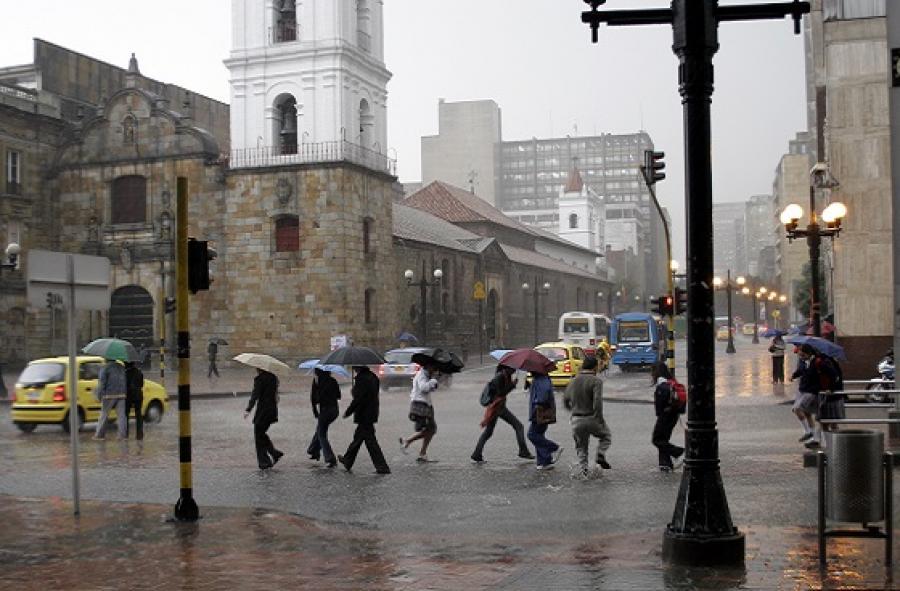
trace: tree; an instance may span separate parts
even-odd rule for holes
[[[800,311],[803,316],[811,319],[811,312],[810,308],[811,298],[811,287],[812,283],[810,263],[806,263],[803,267],[800,280],[797,283],[797,287],[794,297],[794,305],[796,309]],[[819,260],[819,289],[818,289],[820,309],[820,316],[825,317],[829,312],[828,294],[826,290],[825,277],[825,267],[823,262]]]

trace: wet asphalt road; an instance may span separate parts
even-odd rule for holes
[[[275,470],[263,473],[256,470],[251,424],[241,418],[246,398],[197,398],[192,403],[194,494],[200,507],[248,507],[281,510],[333,524],[350,524],[401,534],[428,531],[437,535],[482,532],[498,539],[527,536],[536,531],[566,538],[584,532],[660,532],[671,518],[681,474],[661,474],[656,468],[656,450],[648,443],[654,420],[648,374],[610,371],[604,393],[611,399],[631,401],[606,403],[605,413],[614,435],[609,457],[614,468],[595,480],[572,480],[566,468],[574,458],[571,436],[566,421],[553,425],[547,435],[566,447],[558,470],[538,473],[531,462],[518,459],[512,429],[500,422],[484,453],[488,463],[474,466],[469,458],[480,430],[478,396],[492,369],[485,368],[456,375],[453,386],[434,395],[439,430],[428,453],[433,462],[417,465],[414,452],[402,454],[397,439],[413,430],[407,418],[408,392],[395,388],[383,393],[378,436],[394,474],[377,477],[363,449],[351,474],[310,461],[304,453],[314,427],[306,392],[283,392],[279,421],[270,431],[274,443],[287,454]],[[766,344],[752,345],[749,338],[738,337],[738,355],[719,355],[717,362],[717,398],[722,473],[734,521],[740,526],[808,526],[815,523],[815,471],[803,468],[798,427],[780,393],[772,393]],[[172,504],[178,497],[178,431],[174,405],[161,424],[149,428],[144,442],[92,441],[90,428],[81,433],[82,494],[85,499]],[[36,497],[71,497],[68,437],[55,427],[42,427],[28,435],[19,433],[10,422],[6,406],[0,416],[0,494]],[[340,419],[331,428],[331,442],[341,454],[352,437],[352,421]],[[510,396],[510,409],[524,419],[527,398],[521,388]],[[674,441],[683,436],[679,426]]]

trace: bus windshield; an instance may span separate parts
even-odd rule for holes
[[[618,323],[618,340],[620,343],[631,342],[650,342],[650,338],[649,325],[647,321],[622,321]]]
[[[564,320],[563,327],[563,332],[567,334],[587,334],[590,332],[589,321],[587,318],[568,318]]]

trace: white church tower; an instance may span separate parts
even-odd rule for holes
[[[605,237],[604,227],[606,214],[603,201],[590,187],[585,184],[575,164],[569,175],[565,187],[560,190],[558,203],[559,219],[558,235],[563,238],[599,253],[603,253],[605,249]]]
[[[230,120],[231,148],[237,152],[266,148],[273,154],[305,154],[339,145],[346,151],[347,142],[382,154],[386,154],[386,87],[391,75],[384,65],[383,40],[383,0],[232,0],[232,51],[225,63],[230,72],[231,98]]]

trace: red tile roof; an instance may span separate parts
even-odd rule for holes
[[[579,193],[583,190],[584,184],[583,180],[576,166],[572,170],[568,176],[568,180],[564,190],[565,193]]]

